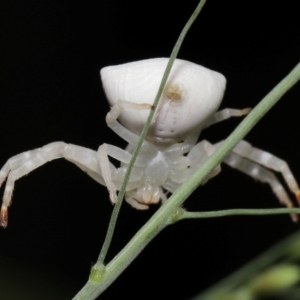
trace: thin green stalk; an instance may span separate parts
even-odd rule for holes
[[[131,240],[107,266],[104,276],[100,282],[90,279],[82,289],[73,299],[76,300],[93,300],[103,292],[123,271],[155,236],[166,226],[172,222],[172,218],[180,206],[187,198],[207,176],[222,160],[227,154],[249,131],[258,121],[300,78],[300,63],[267,95],[263,99],[241,123],[234,131],[216,151],[204,165],[184,184],[178,189],[152,217],[137,233]]]
[[[96,264],[102,269],[107,252],[111,243],[116,224],[117,219],[126,191],[126,187],[128,183],[130,175],[139,152],[148,132],[153,117],[160,98],[174,62],[177,56],[186,35],[202,9],[206,1],[207,0],[200,0],[200,2],[184,27],[173,49],[161,82],[156,96],[151,110],[148,117],[147,121],[143,129],[135,151],[133,153],[132,158],[129,165],[124,178],[121,189],[118,195],[118,200],[113,210],[106,236],[105,240],[100,253]]]
[[[228,216],[236,216],[247,215],[251,216],[255,215],[259,216],[264,215],[268,215],[289,214],[300,214],[300,208],[275,208],[271,209],[232,209],[216,211],[206,212],[189,212],[185,211],[178,220],[184,219],[201,218],[223,217]]]
[[[299,248],[300,232],[297,232],[278,244],[273,247],[262,254],[257,258],[247,264],[219,283],[213,286],[203,293],[199,294],[191,300],[219,300],[221,295],[223,296],[229,293],[256,276],[261,270],[264,270],[275,263],[280,259],[285,258],[288,260],[292,257],[295,256],[299,258]]]

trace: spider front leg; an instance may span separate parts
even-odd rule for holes
[[[0,215],[0,224],[3,228],[7,226],[8,218],[8,214],[7,210],[11,203],[12,194],[14,187],[15,181],[46,163],[52,160],[63,157],[76,165],[90,176],[96,181],[105,186],[105,183],[103,179],[96,152],[90,149],[62,142],[55,142],[44,146],[44,147],[22,153],[10,158],[0,171],[0,186],[6,178],[7,178]]]
[[[119,161],[128,165],[132,159],[132,155],[128,151],[124,150],[112,145],[108,144],[102,144],[97,151],[97,155],[99,164],[105,184],[109,192],[110,200],[114,205],[117,201],[117,196],[116,191],[119,190],[123,181],[126,170],[123,168],[112,168],[110,163],[108,157],[109,156]],[[141,175],[138,172],[138,168],[145,168],[145,162],[140,158],[138,156],[135,163],[135,167],[132,172],[130,177],[129,186],[135,182],[140,179]],[[112,169],[115,172],[112,175]]]
[[[232,117],[239,117],[247,115],[251,110],[251,108],[247,108],[239,110],[240,109],[225,108],[224,110],[218,111],[211,116],[208,120],[204,127],[205,128],[206,128],[212,125],[223,121],[228,119]]]
[[[99,147],[97,154],[101,171],[102,169],[103,178],[108,189],[111,202],[115,204],[117,201],[117,189],[115,184],[112,178],[111,170],[109,167],[109,162],[108,155],[124,163],[129,164],[132,156],[129,152],[123,150],[111,145],[104,144]],[[152,105],[146,104],[138,104],[126,101],[119,101],[111,107],[111,111],[107,114],[106,119],[107,125],[117,134],[131,145],[135,147],[138,144],[139,136],[129,130],[120,124],[117,120],[121,113],[124,108],[137,110],[144,109],[150,110]],[[143,165],[144,167],[142,160],[137,159],[135,164],[136,166]],[[151,148],[152,147],[148,142],[144,142],[144,144]]]
[[[121,100],[120,100],[112,106],[110,111],[106,116],[106,122],[109,128],[110,128],[119,136],[130,144],[134,146],[136,146],[138,142],[139,138],[139,136],[129,130],[119,123],[117,120],[120,115],[124,109],[130,109],[138,111],[141,110],[149,110],[153,107],[149,104],[144,103],[140,104],[139,104],[127,101]]]

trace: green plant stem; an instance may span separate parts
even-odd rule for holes
[[[213,154],[207,162],[184,184],[179,188],[138,232],[131,240],[107,266],[103,279],[100,283],[90,280],[86,284],[78,294],[72,299],[77,300],[93,300],[104,291],[135,258],[154,237],[166,226],[172,221],[172,217],[176,212],[180,206],[194,190],[198,187],[202,180],[206,178],[209,173],[218,165],[227,154],[249,131],[258,121],[300,78],[300,64],[298,64],[276,87],[272,89],[242,122],[217,150]]]
[[[229,216],[238,216],[247,215],[251,216],[256,215],[260,216],[263,215],[268,215],[289,214],[300,214],[300,208],[275,208],[271,209],[232,209],[216,211],[206,212],[189,212],[185,211],[179,219],[179,220],[183,219],[202,218],[222,217]]]
[[[300,63],[267,95],[263,99],[241,123],[219,148],[215,152],[199,170],[171,196],[168,200],[137,233],[112,261],[107,265],[103,280],[99,283],[89,280],[79,293],[74,298],[74,300],[93,300],[103,292],[123,271],[156,235],[166,226],[171,222],[173,216],[184,201],[199,185],[202,180],[220,163],[223,158],[249,131],[258,121],[300,78]]]
[[[186,35],[202,9],[206,1],[207,0],[200,0],[200,1],[195,10],[184,27],[173,49],[161,82],[146,123],[143,129],[139,140],[137,146],[132,155],[132,158],[129,165],[124,178],[121,189],[118,195],[118,201],[114,207],[110,221],[105,239],[96,264],[99,265],[103,265],[107,253],[111,243],[116,224],[117,219],[126,191],[126,187],[129,181],[130,175],[139,152],[146,137],[148,131],[157,106],[167,80],[174,62],[177,56]]]
[[[247,264],[219,283],[213,286],[206,291],[196,296],[191,300],[215,300],[224,299],[220,296],[226,295],[240,286],[245,283],[252,279],[262,270],[264,270],[270,266],[275,263],[280,259],[285,258],[289,261],[292,251],[297,252],[298,257],[299,259],[299,249],[300,231],[290,236],[262,254],[257,258]],[[290,299],[289,297],[284,299]]]

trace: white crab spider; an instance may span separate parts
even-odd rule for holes
[[[216,112],[223,97],[226,82],[225,77],[221,74],[190,62],[177,59],[172,69],[146,140],[143,144],[130,177],[125,196],[126,201],[134,207],[143,210],[148,208],[152,204],[167,200],[166,193],[174,193],[178,187],[188,179],[208,158],[222,142],[214,145],[204,140],[197,143],[200,132],[206,127],[234,116],[242,116],[248,113],[250,109],[226,109]],[[156,58],[115,66],[107,67],[101,70],[101,77],[107,98],[112,107],[106,118],[107,125],[117,134],[129,143],[125,150],[108,144],[104,144],[100,146],[97,152],[80,146],[58,142],[51,143],[41,148],[25,152],[10,158],[0,171],[0,186],[7,177],[0,217],[0,224],[6,228],[8,219],[7,209],[10,205],[15,181],[47,162],[62,157],[72,162],[84,171],[95,180],[109,189],[111,202],[116,203],[116,191],[120,189],[125,173],[147,117],[167,63],[168,58]],[[281,173],[290,190],[294,193],[300,202],[300,196],[299,187],[286,162],[269,153],[253,147],[245,141],[241,141],[223,161],[230,166],[239,170],[260,181],[268,183],[280,202],[288,207],[293,206],[283,186],[271,170]],[[121,162],[121,166],[117,168],[108,160],[108,156],[115,158]],[[206,181],[218,174],[221,170],[219,165],[206,179]],[[296,216],[292,215],[293,221],[297,220]]]

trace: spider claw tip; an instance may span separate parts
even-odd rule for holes
[[[3,207],[1,208],[0,217],[0,226],[4,228],[6,228],[8,223],[8,216],[7,207]]]
[[[300,205],[300,190],[298,190],[295,194],[298,204]]]
[[[298,215],[293,215],[295,214],[291,215],[292,221],[297,224],[299,223],[299,219]]]

